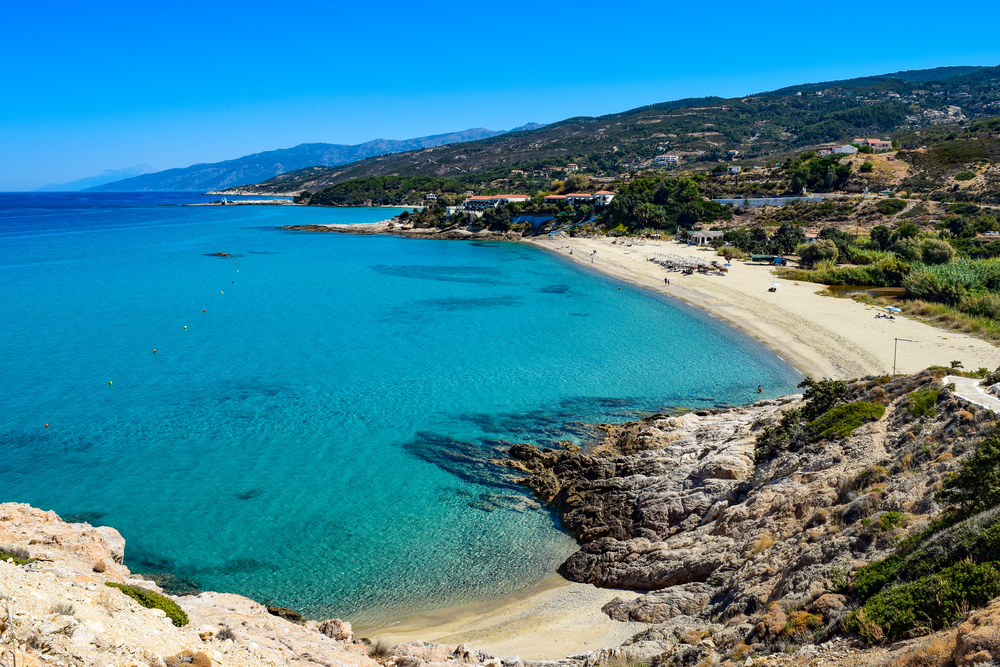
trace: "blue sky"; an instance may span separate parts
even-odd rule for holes
[[[0,99],[0,191],[29,189],[143,163],[161,169],[215,161],[306,142],[357,143],[376,138],[407,138],[475,127],[505,129],[529,122],[549,122],[576,115],[597,115],[682,97],[709,95],[735,96],[799,83],[946,65],[1000,65],[1000,40],[996,35],[1000,3],[980,1],[952,7],[923,1],[815,3],[769,2],[597,2],[593,0],[526,2],[300,2],[100,2],[7,3],[1,45],[4,84]]]

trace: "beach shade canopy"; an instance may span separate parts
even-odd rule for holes
[[[891,312],[901,312],[901,309],[897,307],[886,307],[886,311],[887,310]]]
[[[776,288],[780,286],[778,283],[775,283],[770,286]]]

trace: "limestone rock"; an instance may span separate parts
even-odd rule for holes
[[[342,621],[339,619],[330,619],[324,621],[319,624],[317,630],[326,636],[337,641],[353,642],[354,638],[354,634],[350,623]]]

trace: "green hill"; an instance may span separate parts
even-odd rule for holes
[[[650,167],[654,156],[665,153],[680,156],[678,170],[708,170],[724,160],[752,165],[784,160],[788,153],[825,143],[850,141],[855,135],[887,135],[897,131],[994,115],[1000,111],[1000,67],[983,68],[961,67],[923,70],[819,84],[808,84],[754,96],[726,99],[714,97],[674,101],[598,117],[574,117],[533,130],[509,133],[481,140],[374,157],[335,167],[308,167],[266,180],[254,189],[261,193],[315,192],[333,184],[373,176],[418,176],[452,179],[476,187],[531,191],[565,174],[566,165],[575,163],[590,176],[609,177]]]

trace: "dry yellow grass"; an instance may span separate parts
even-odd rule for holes
[[[886,667],[946,667],[952,663],[955,654],[957,630],[953,629],[924,638],[904,652],[895,656],[886,663]]]
[[[751,549],[750,556],[752,558],[774,545],[776,542],[775,538],[768,532],[766,532],[755,541]]]

